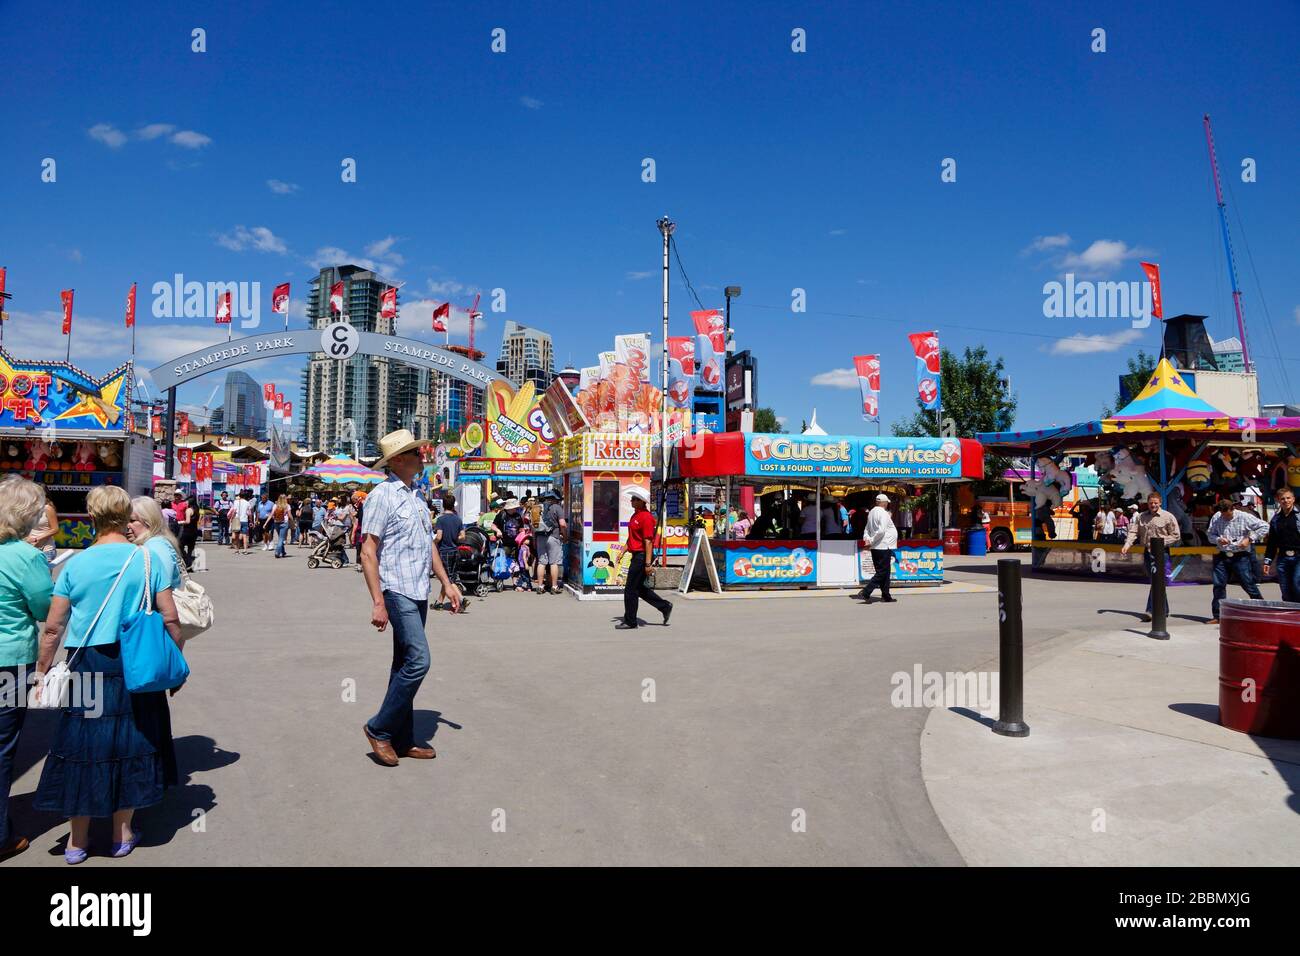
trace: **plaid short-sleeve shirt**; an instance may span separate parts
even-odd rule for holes
[[[433,540],[432,522],[426,505],[414,489],[391,475],[386,481],[376,487],[366,499],[362,515],[362,535],[375,535],[378,540],[380,582],[382,590],[390,590],[416,601],[425,601],[429,599]]]

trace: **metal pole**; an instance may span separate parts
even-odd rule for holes
[[[1023,638],[1021,572],[1021,562],[1017,559],[998,559],[1000,664],[999,669],[999,718],[992,728],[995,734],[1012,737],[1028,737],[1030,729],[1023,719]]]
[[[1153,537],[1148,546],[1151,554],[1150,580],[1151,584],[1152,616],[1151,627],[1148,637],[1158,640],[1169,640],[1170,636],[1167,630],[1167,598],[1165,568],[1165,543],[1161,537]]]
[[[658,525],[661,541],[667,542],[664,527],[666,520],[666,489],[668,473],[667,407],[669,356],[668,346],[669,324],[669,247],[675,224],[665,215],[657,223],[663,239],[662,258],[662,313],[661,398],[660,421],[661,478]],[[661,555],[661,563],[666,563],[666,546]]]
[[[167,392],[166,416],[164,422],[165,453],[164,464],[164,476],[168,479],[174,478],[174,423],[176,407],[176,388],[169,388]]]

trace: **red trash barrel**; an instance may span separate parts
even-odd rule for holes
[[[1300,603],[1248,600],[1224,600],[1220,607],[1220,661],[1219,694],[1220,721],[1223,726],[1245,733],[1284,739],[1300,739]]]
[[[961,546],[962,532],[960,528],[946,528],[943,533],[943,553],[946,555],[961,555]]]

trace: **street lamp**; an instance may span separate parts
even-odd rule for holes
[[[729,354],[734,351],[734,343],[732,339],[730,319],[730,311],[732,298],[740,296],[742,291],[740,286],[733,286],[725,287],[724,293],[726,300],[725,325],[725,351]]]

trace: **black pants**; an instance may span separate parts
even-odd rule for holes
[[[673,607],[671,603],[655,594],[646,584],[646,562],[643,552],[633,556],[629,569],[624,591],[625,612],[624,621],[628,626],[636,626],[639,600],[643,599],[662,613]]]
[[[179,541],[182,559],[186,571],[192,571],[192,567],[194,558],[194,550],[197,539],[197,531],[191,532],[183,531]]]
[[[864,596],[869,598],[878,586],[880,589],[882,598],[888,599],[890,595],[890,580],[893,551],[889,549],[872,549],[871,554],[873,566],[875,573],[864,589]]]

